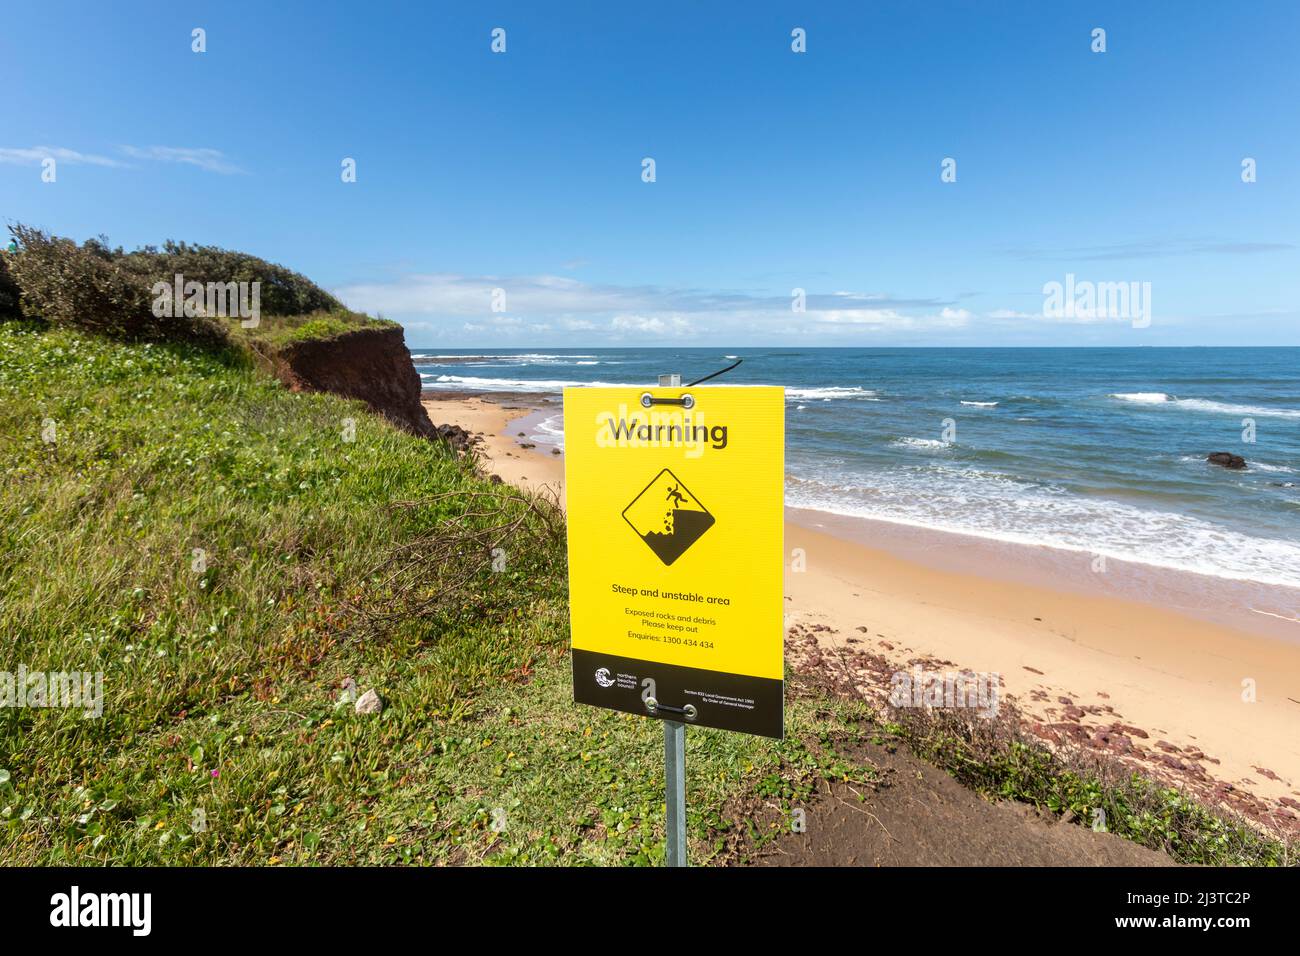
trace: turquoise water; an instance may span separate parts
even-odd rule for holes
[[[715,384],[779,384],[787,389],[787,503],[797,507],[1086,552],[1233,579],[1300,587],[1300,349],[1235,348],[1045,349],[783,349],[533,350],[413,350],[426,390],[557,393],[568,384],[646,385],[662,371],[680,371],[688,382],[742,357],[745,363]],[[562,444],[562,424],[558,410],[533,430],[534,441]],[[1204,462],[1212,451],[1227,451],[1246,457],[1248,470],[1232,472]]]

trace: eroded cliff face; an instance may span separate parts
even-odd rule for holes
[[[270,358],[274,374],[292,390],[326,391],[346,397],[359,399],[400,427],[418,436],[433,439],[439,436],[421,404],[421,382],[405,343],[401,327],[372,329],[360,329],[335,338],[292,343],[279,349]]]

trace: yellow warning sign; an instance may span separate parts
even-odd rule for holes
[[[783,730],[783,596],[784,394],[780,387],[723,387],[683,388],[567,388],[564,395],[570,601],[575,701],[644,714],[648,697],[668,713],[683,712],[690,723],[779,737]]]

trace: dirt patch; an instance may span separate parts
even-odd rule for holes
[[[1179,746],[1159,737],[1160,729],[1134,726],[1111,704],[1079,704],[1074,698],[1034,688],[1024,701],[999,689],[1003,706],[1015,714],[1025,732],[1059,752],[1073,747],[1187,793],[1202,804],[1244,818],[1262,831],[1290,839],[1300,833],[1300,802],[1288,796],[1275,800],[1264,799],[1241,787],[1219,778],[1215,771],[1221,760],[1191,744]],[[869,650],[862,637],[844,636],[825,624],[795,625],[788,630],[787,656],[793,668],[820,677],[831,686],[883,708],[890,697],[892,675],[916,667],[932,672],[968,673],[952,662],[912,652],[882,639],[873,642],[883,653]],[[1268,779],[1281,779],[1268,768],[1255,767],[1257,774]],[[858,630],[869,637],[864,626]]]
[[[867,743],[845,751],[846,758],[875,766],[881,777],[873,788],[841,783],[822,783],[816,797],[804,809],[804,832],[794,832],[793,818],[775,806],[757,801],[737,813],[752,820],[758,834],[781,834],[763,841],[756,849],[733,848],[727,863],[780,866],[1175,866],[1167,855],[1014,802],[985,800],[943,772],[903,751]]]

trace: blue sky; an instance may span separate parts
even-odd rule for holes
[[[0,31],[0,216],[81,239],[102,233],[126,247],[176,238],[247,250],[304,272],[358,308],[403,321],[413,346],[742,345],[1300,345],[1300,68],[1296,64],[1300,4],[1006,2],[710,4],[362,3],[176,3],[53,3],[7,5]],[[1150,282],[1150,325],[1124,316],[1044,316],[1045,283]],[[207,30],[207,53],[191,52],[192,28]],[[357,160],[357,182],[340,181],[343,158]],[[43,157],[56,158],[57,181],[41,182]],[[793,28],[807,30],[807,53],[791,51]],[[494,27],[506,29],[506,53],[490,51]],[[1242,183],[1241,162],[1255,159],[1257,182]],[[943,159],[956,159],[956,182],[941,182]],[[1095,27],[1106,29],[1106,53],[1091,51]],[[642,182],[643,158],[655,159],[656,182]],[[806,311],[792,310],[793,289],[806,290]],[[504,311],[493,311],[492,289],[505,289]]]

